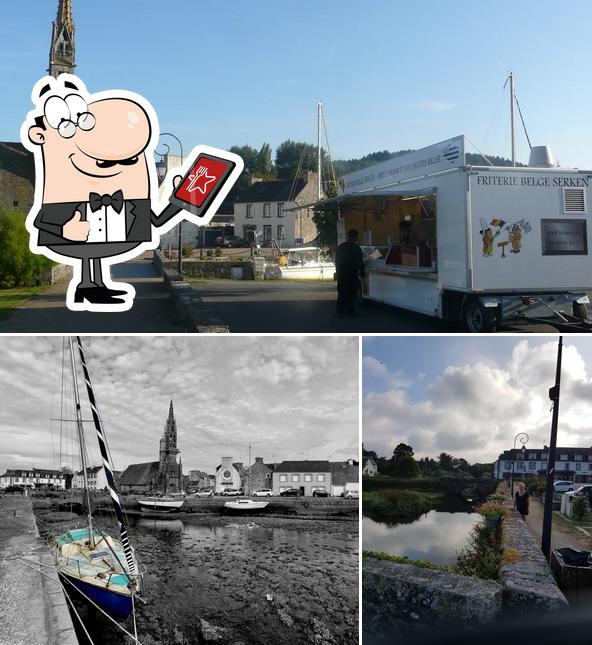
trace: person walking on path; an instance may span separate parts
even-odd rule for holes
[[[526,521],[526,517],[529,512],[529,495],[525,488],[525,484],[521,481],[518,485],[518,490],[515,495],[514,509],[518,511],[521,515],[523,520]]]
[[[358,237],[358,232],[355,228],[348,231],[348,241],[339,245],[336,252],[335,263],[337,279],[337,315],[355,316],[354,302],[358,294],[359,284],[359,278],[365,275],[363,256],[362,250],[357,243]]]

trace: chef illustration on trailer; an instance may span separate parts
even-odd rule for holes
[[[154,152],[159,134],[157,115],[149,102],[140,95],[124,90],[110,90],[89,94],[80,78],[70,74],[60,74],[57,79],[47,76],[36,83],[31,94],[35,109],[29,112],[21,128],[21,141],[35,156],[35,199],[26,221],[32,253],[42,254],[55,261],[72,265],[74,275],[68,288],[66,302],[69,309],[95,311],[126,311],[133,305],[135,290],[132,285],[112,281],[110,273],[111,265],[128,260],[158,246],[160,236],[184,219],[201,226],[208,223],[243,170],[243,160],[233,153],[203,145],[194,148],[181,168],[169,171],[164,183],[168,201],[159,204]]]

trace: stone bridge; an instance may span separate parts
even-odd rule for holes
[[[497,480],[493,479],[458,479],[440,478],[437,481],[440,488],[449,496],[458,496],[464,499],[473,501],[482,499],[493,493],[496,489],[498,484]]]

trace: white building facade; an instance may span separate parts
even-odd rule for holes
[[[249,240],[254,240],[256,234],[258,241],[270,243],[274,239],[282,248],[311,242],[317,235],[317,230],[312,218],[314,214],[312,208],[299,208],[297,207],[317,201],[317,185],[315,173],[308,173],[305,178],[294,180],[281,180],[256,182],[240,193],[234,205],[234,216],[235,234]]]
[[[285,461],[278,465],[273,472],[272,477],[272,489],[274,495],[278,495],[284,491],[293,488],[298,489],[301,495],[306,496],[311,496],[314,490],[322,490],[331,493],[332,479],[331,467],[328,461],[306,461]]]
[[[509,479],[513,469],[514,480],[521,477],[533,476],[538,478],[545,477],[547,472],[549,456],[549,448],[545,445],[543,449],[526,449],[524,453],[519,449],[506,450],[499,456],[494,465],[494,477],[498,479]],[[554,472],[554,479],[585,483],[592,482],[592,448],[573,448],[557,447]]]
[[[108,485],[103,466],[92,466],[87,468],[87,477],[89,490],[94,490],[96,491],[106,489]],[[83,470],[75,473],[72,482],[72,487],[76,489],[84,489],[84,481]]]
[[[66,480],[64,474],[60,471],[45,469],[32,468],[30,469],[8,469],[0,478],[0,489],[5,489],[10,486],[19,486],[25,488],[37,488],[41,489],[46,488],[65,489],[66,485]]]

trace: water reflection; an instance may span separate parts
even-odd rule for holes
[[[458,551],[466,545],[472,528],[482,520],[477,513],[457,513],[430,511],[411,524],[401,524],[391,527],[366,517],[363,518],[363,548],[367,550],[379,551],[394,555],[424,560],[437,564],[455,564]]]

